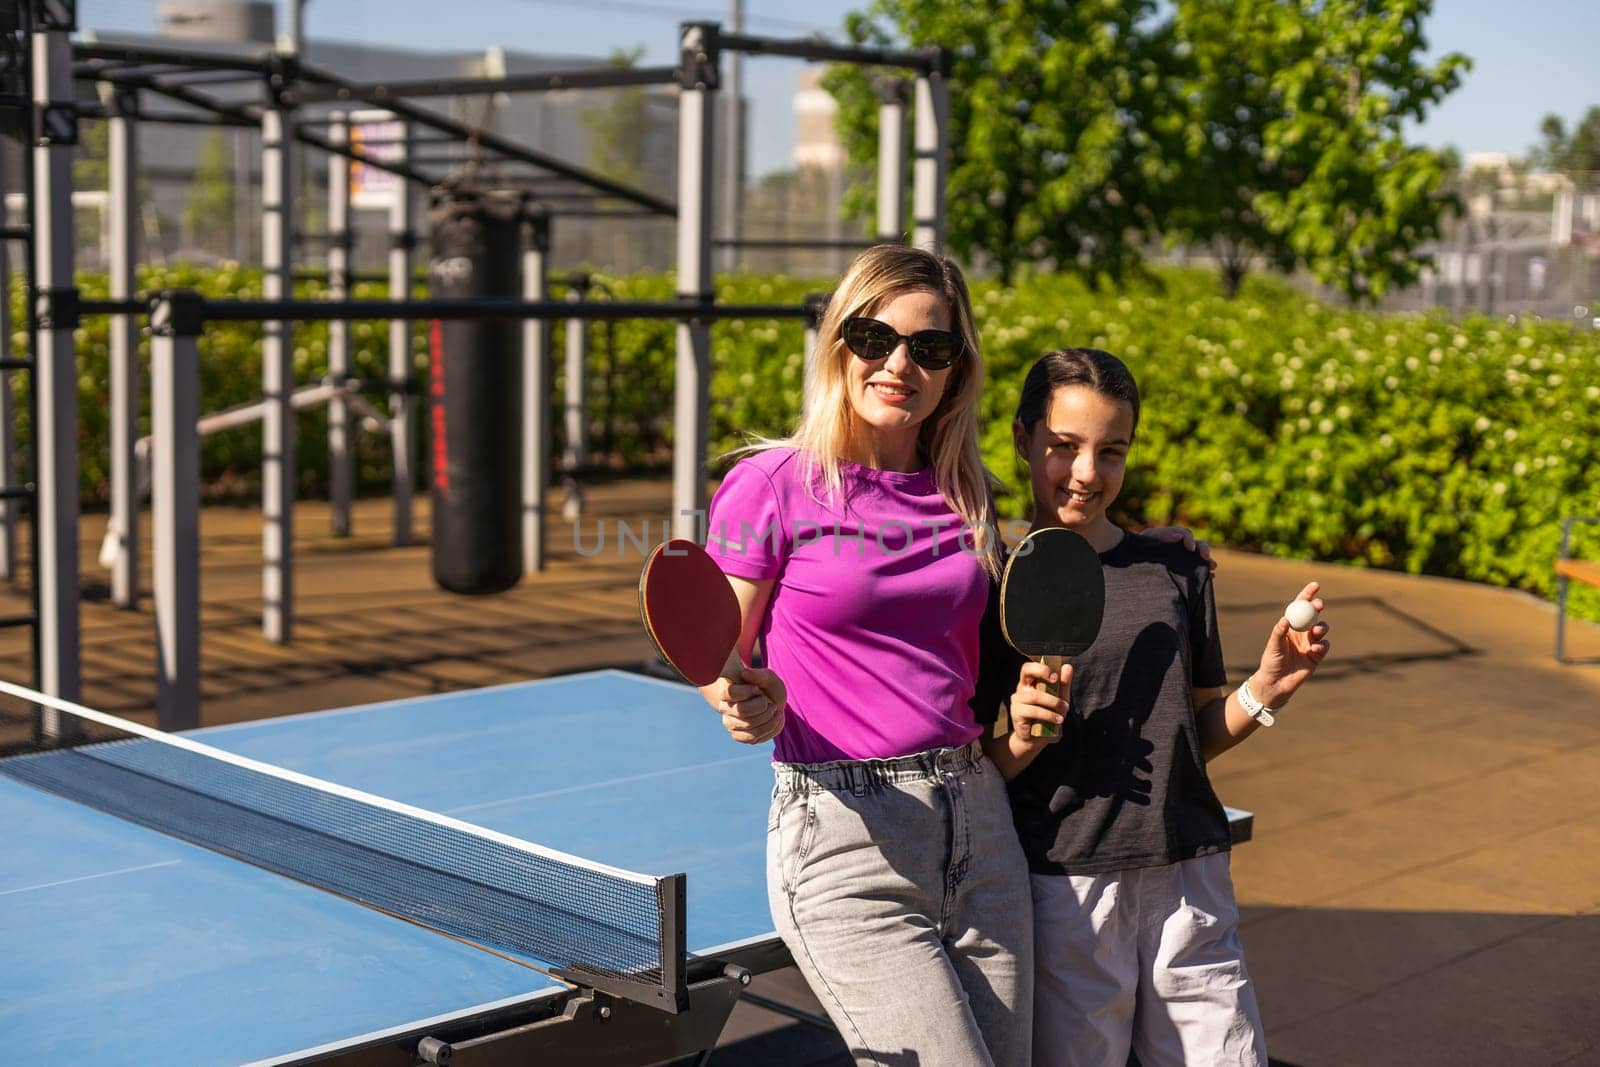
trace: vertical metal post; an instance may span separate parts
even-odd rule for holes
[[[570,523],[582,518],[584,504],[583,477],[588,461],[587,410],[589,327],[587,319],[577,317],[567,320],[565,328],[565,379],[563,481],[562,518]],[[580,272],[572,275],[567,297],[569,302],[582,303],[588,296],[591,278]]]
[[[391,390],[389,404],[392,463],[393,541],[396,546],[410,545],[413,540],[413,512],[414,470],[413,417],[415,409],[410,392],[412,373],[411,339],[412,325],[408,320],[391,320],[389,328],[389,351],[388,370]],[[390,247],[388,260],[390,300],[409,301],[412,296],[412,260],[415,238],[412,228],[414,193],[408,180],[397,181],[389,218]],[[400,164],[408,160],[412,126],[402,122],[399,142],[394,148],[394,156]]]
[[[338,302],[347,298],[351,239],[348,158],[337,153],[328,153],[328,297]],[[331,533],[335,536],[348,536],[351,530],[350,511],[353,492],[354,461],[351,437],[349,403],[344,394],[331,397],[328,408],[328,446],[329,454]],[[331,319],[328,324],[328,369],[330,380],[341,385],[347,382],[351,372],[349,322]],[[331,112],[327,136],[330,143],[341,146],[347,142],[349,129],[344,111]]]
[[[280,319],[263,322],[262,374],[263,378],[263,447],[262,472],[263,552],[263,631],[267,641],[281,645],[291,640],[293,611],[293,513],[295,470],[294,413],[291,402],[293,375],[291,324]],[[287,299],[292,293],[290,265],[290,204],[291,112],[275,102],[262,112],[263,297],[269,301]]]
[[[158,726],[164,730],[188,729],[199,725],[200,673],[199,464],[199,370],[198,339],[203,327],[203,302],[197,292],[177,291],[163,293],[151,311],[152,494],[153,588],[156,621]]]
[[[949,87],[942,50],[936,50],[939,60],[930,63],[930,69],[917,77],[915,88],[915,150],[913,204],[913,245],[936,252],[943,249],[945,237],[945,191],[947,160],[947,133],[949,114]]]
[[[714,103],[718,80],[718,26],[707,23],[687,23],[683,25],[680,75],[677,261],[677,286],[680,299],[708,302],[714,299],[711,263],[713,200],[710,176],[714,137]],[[674,423],[672,532],[675,537],[698,539],[706,500],[706,472],[709,432],[710,334],[707,322],[688,320],[677,323]]]
[[[15,435],[12,370],[0,366],[0,489],[16,488],[19,484]],[[12,337],[9,240],[0,238],[0,362],[15,359]],[[15,577],[16,563],[18,501],[0,497],[0,580],[10,580]],[[0,174],[4,174],[9,141],[0,137]],[[3,187],[0,187],[0,225],[10,226],[10,219],[4,208]]]
[[[905,117],[907,85],[901,78],[886,77],[878,82],[879,100],[879,145],[876,235],[879,242],[902,243],[906,238],[905,218],[906,154]]]
[[[133,315],[121,314],[110,316],[111,497],[109,525],[114,535],[110,599],[119,607],[135,608],[138,602],[140,489],[135,452],[138,430],[140,388],[137,343],[139,324]],[[116,89],[111,92],[108,136],[109,184],[107,211],[110,225],[110,297],[114,300],[130,300],[136,292],[138,198],[137,193],[137,97],[134,91]]]
[[[71,163],[77,132],[72,73],[73,5],[46,1],[35,6],[36,30],[32,38],[32,91],[38,112],[33,158],[37,348],[35,355],[36,425],[36,557],[34,578],[38,590],[39,688],[44,692],[73,702],[81,696],[81,659],[78,528],[79,522],[78,381],[74,335],[78,317],[74,272],[74,228]],[[73,732],[58,712],[43,708],[40,726],[47,737]]]
[[[522,557],[524,574],[542,571],[546,563],[546,502],[553,437],[550,414],[550,322],[542,319],[525,319],[523,323]],[[522,293],[528,302],[548,299],[548,256],[550,244],[549,216],[543,209],[528,205],[524,211],[522,226]]]
[[[744,104],[742,90],[742,56],[737,52],[730,54],[723,105],[725,134],[724,161],[720,194],[721,234],[728,242],[737,241],[741,233],[741,216],[745,170]],[[721,269],[730,273],[738,269],[739,249],[734,243],[723,246],[720,262]],[[734,34],[743,30],[743,0],[731,0],[729,27]]]
[[[804,299],[804,341],[802,399],[802,412],[809,410],[815,402],[817,349],[820,323],[829,303],[830,294],[810,293]]]

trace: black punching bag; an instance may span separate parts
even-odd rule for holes
[[[441,588],[462,594],[488,594],[511,588],[521,578],[520,489],[521,342],[519,321],[508,319],[434,320],[430,325],[430,400],[433,578]],[[467,179],[449,181],[435,190],[430,208],[432,255],[429,273],[430,296],[441,299],[518,298],[521,196],[483,190]]]

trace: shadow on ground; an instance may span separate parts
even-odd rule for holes
[[[1595,961],[1600,958],[1600,915],[1515,914],[1279,908],[1243,910],[1246,959],[1258,990],[1274,1067],[1327,1067],[1440,1064],[1483,1067],[1600,1064],[1600,992]],[[841,1038],[748,1004],[740,1004],[712,1060],[713,1067],[850,1067]],[[757,978],[754,990],[813,1013],[821,1010],[796,971],[786,970]]]

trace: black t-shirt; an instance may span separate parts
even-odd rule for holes
[[[1226,815],[1207,778],[1190,689],[1226,685],[1209,568],[1199,556],[1177,545],[1129,532],[1118,545],[1100,556],[1106,583],[1106,615],[1095,645],[1074,660],[1070,708],[1060,741],[1048,747],[1009,785],[1014,818],[1032,872],[1044,874],[1095,874],[1162,865],[1230,849]],[[1007,646],[999,629],[997,591],[983,622],[983,665],[972,705],[979,722],[994,722],[1015,687],[1023,658]],[[1051,797],[1064,788],[1067,807],[1060,817],[1049,812]]]

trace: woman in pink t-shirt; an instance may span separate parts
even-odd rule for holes
[[[702,690],[735,739],[751,744],[775,739],[775,786],[769,818],[768,885],[774,919],[792,955],[860,1063],[1025,1065],[1030,1061],[1032,942],[1029,884],[1000,775],[976,743],[981,732],[969,706],[978,676],[980,623],[999,564],[999,537],[977,437],[977,403],[984,377],[967,289],[958,268],[942,256],[899,246],[878,246],[859,255],[841,281],[820,326],[803,418],[790,438],[760,442],[730,472],[710,505],[708,546],[731,580],[743,609],[741,652],[749,663],[759,641],[765,666],[746,670],[742,684],[722,681]]]

